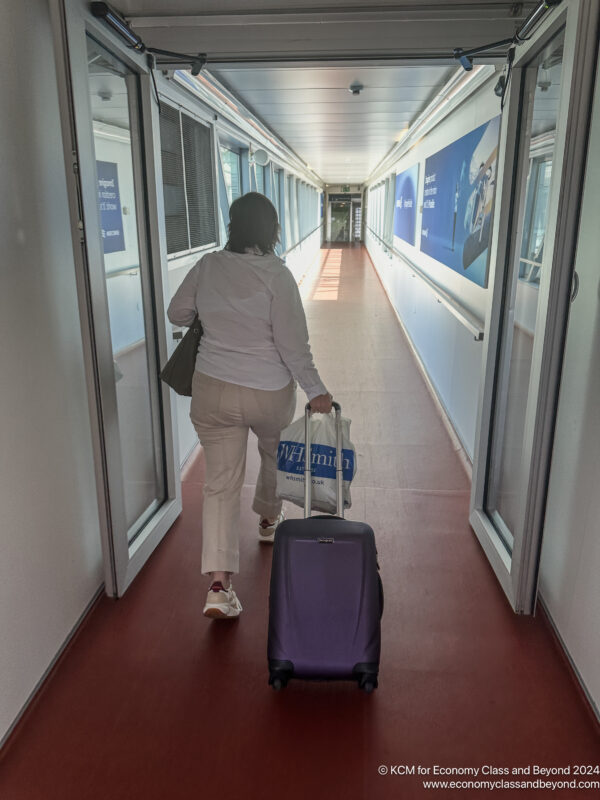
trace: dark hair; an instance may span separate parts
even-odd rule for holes
[[[230,222],[228,228],[229,237],[224,249],[243,254],[247,248],[258,247],[265,254],[272,254],[279,239],[280,228],[276,209],[265,195],[255,192],[250,192],[235,200],[231,205],[229,212],[230,216]]]

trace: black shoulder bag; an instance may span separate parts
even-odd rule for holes
[[[203,329],[197,314],[194,321],[179,343],[160,373],[160,378],[179,394],[185,396],[192,396],[192,382],[194,374],[196,358],[200,341],[203,334]]]

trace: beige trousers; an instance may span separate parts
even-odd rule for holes
[[[272,391],[254,389],[222,381],[196,371],[193,380],[190,416],[204,450],[206,469],[202,523],[203,529],[202,572],[224,571],[235,573],[239,572],[239,518],[240,496],[245,474],[247,440],[249,428],[257,435],[261,464],[252,509],[263,518],[274,518],[280,513],[282,502],[276,497],[276,456],[281,430],[291,422],[296,408],[296,386],[293,380],[284,389]]]

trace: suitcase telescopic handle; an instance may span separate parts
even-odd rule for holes
[[[332,405],[335,412],[336,428],[336,515],[344,518],[343,483],[343,456],[342,449],[343,441],[342,432],[341,405],[333,400]],[[305,482],[304,517],[307,518],[311,516],[312,496],[312,470],[311,447],[311,412],[310,402],[305,405],[305,468],[304,472]]]

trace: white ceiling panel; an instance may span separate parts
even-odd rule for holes
[[[270,113],[270,119],[277,122],[280,128],[294,126],[299,122],[306,123],[329,123],[333,126],[338,122],[363,120],[366,127],[370,126],[376,127],[386,122],[396,123],[409,121],[413,116],[413,112],[384,113],[370,112],[365,120],[365,113],[346,112],[346,113],[336,111],[328,114],[322,113],[303,113],[299,110],[292,113]]]
[[[334,105],[338,113],[381,111],[386,109],[393,110],[397,113],[402,111],[409,112],[414,110],[415,105],[419,105],[424,97],[431,96],[434,92],[428,86],[420,96],[409,103],[405,101],[394,102],[393,98],[382,98],[378,100],[368,99],[368,91],[363,91],[360,98],[351,96],[347,90],[338,90],[337,100],[333,94],[330,100],[326,101],[315,99],[308,93],[304,100],[298,99],[290,100],[286,92],[280,92],[279,100],[271,99],[266,103],[256,98],[252,103],[249,97],[242,95],[245,105],[249,107],[259,107],[268,111],[279,111],[283,113],[294,113],[297,109],[310,107],[316,112],[326,112]],[[440,76],[451,74],[456,69],[440,68]],[[212,71],[223,84],[218,72]],[[416,69],[410,67],[400,69]],[[240,97],[239,91],[235,93]],[[235,84],[229,84],[232,88]]]
[[[407,76],[407,82],[398,87],[397,77],[393,72],[373,71],[367,66],[359,65],[355,67],[336,67],[335,72],[329,68],[304,68],[300,66],[290,67],[283,66],[277,70],[266,69],[261,84],[261,91],[285,89],[291,91],[298,89],[302,90],[345,89],[355,80],[370,81],[370,88],[397,88],[405,92],[407,99],[412,99],[411,89],[425,85],[430,86],[436,85],[439,79],[439,71],[437,67],[423,67]],[[247,68],[219,68],[220,74],[226,76],[236,71],[236,85],[240,91],[253,90],[256,86],[255,76],[246,74]]]
[[[393,101],[396,109],[413,109],[415,101],[421,100],[424,92],[435,87],[440,80],[438,72],[438,82],[418,87],[412,87],[407,91],[403,91],[402,87],[381,88],[363,84],[360,95],[353,95],[348,88],[351,83],[341,88],[266,90],[244,90],[244,96],[249,103],[260,103],[263,107],[273,103],[279,106],[291,106],[300,103],[305,105],[309,103],[315,107],[326,106],[333,102],[338,104],[344,100],[346,109],[358,110],[365,103],[372,104]],[[228,82],[235,81],[235,73],[229,73],[227,77],[224,72],[218,73]]]
[[[210,69],[210,73],[293,149],[326,183],[363,182],[377,164],[441,89],[456,70],[457,66],[383,66],[359,65],[352,67],[333,66],[295,69],[275,65],[268,67],[262,66],[243,69]],[[357,96],[350,94],[349,85],[358,83],[363,87]]]

